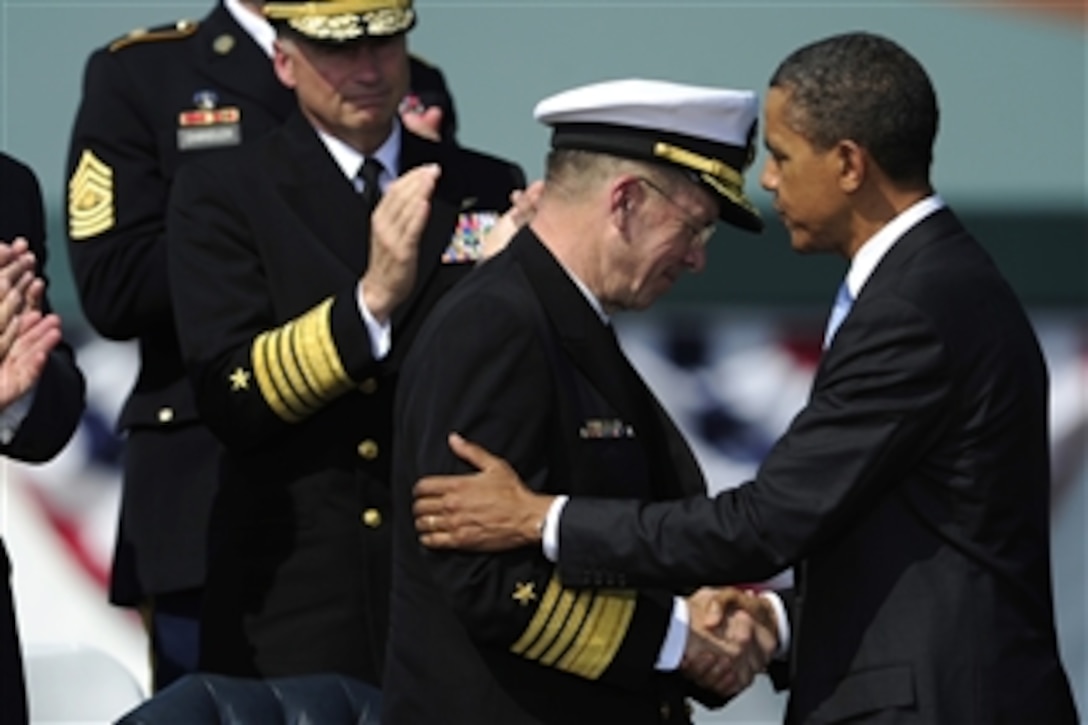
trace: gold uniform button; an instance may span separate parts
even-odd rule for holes
[[[377,443],[371,439],[367,439],[360,443],[357,450],[360,457],[366,460],[373,460],[377,458],[379,454],[379,448]]]
[[[157,416],[160,423],[170,423],[174,418],[174,412],[172,408],[168,407],[163,407],[158,412]]]
[[[359,390],[366,395],[370,395],[376,392],[378,388],[378,381],[373,376],[364,380],[359,386]]]
[[[382,523],[382,516],[379,510],[372,508],[364,511],[362,515],[362,520],[365,525],[370,528],[378,528]]]
[[[220,55],[226,55],[231,52],[235,45],[235,40],[233,36],[225,33],[216,37],[213,42],[213,48],[214,52]]]

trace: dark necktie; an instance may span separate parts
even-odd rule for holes
[[[368,219],[381,197],[381,190],[379,178],[384,166],[375,158],[368,156],[357,176],[363,183],[361,195]]]

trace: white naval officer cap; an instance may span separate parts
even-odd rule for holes
[[[744,194],[744,173],[754,158],[758,108],[757,95],[752,91],[705,87],[653,80],[623,79],[590,84],[558,93],[539,102],[533,112],[536,120],[553,127],[552,147],[556,149],[574,149],[597,152],[668,165],[688,173],[690,177],[720,199],[720,217],[724,221],[750,231],[762,231],[763,224],[758,211]]]

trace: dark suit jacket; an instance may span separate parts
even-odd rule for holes
[[[29,462],[43,462],[57,454],[69,440],[79,422],[84,406],[84,379],[76,366],[72,350],[63,341],[51,351],[34,393],[33,403],[10,442],[0,444],[0,455]],[[30,169],[7,155],[0,154],[0,242],[10,243],[18,236],[26,238],[36,257],[39,275],[43,276],[47,259],[43,203],[38,181]],[[21,656],[10,586],[11,567],[2,539],[0,539],[0,724],[26,722],[26,713]],[[49,305],[45,298],[42,309],[49,311]]]
[[[456,430],[505,456],[535,490],[659,500],[706,491],[700,471],[684,441],[623,355],[613,336],[566,273],[530,230],[523,230],[504,253],[485,264],[444,299],[426,323],[406,363],[398,393],[394,477],[395,530],[392,618],[385,686],[383,723],[687,722],[680,676],[656,674],[653,668],[666,632],[673,592],[667,589],[633,590],[620,579],[604,590],[595,582],[565,588],[555,576],[554,566],[532,548],[496,555],[426,552],[419,546],[410,511],[412,483],[421,475],[465,469],[447,448],[447,433]]]
[[[865,721],[935,723],[1072,723],[1077,717],[1059,659],[1053,617],[1050,564],[1047,372],[1034,332],[1018,300],[982,248],[947,209],[924,220],[900,239],[874,271],[817,369],[810,401],[767,457],[754,481],[713,499],[642,508],[574,499],[564,512],[560,531],[561,571],[570,584],[625,574],[629,580],[679,584],[756,581],[798,563],[789,722]]]
[[[282,123],[296,105],[294,95],[277,81],[269,59],[220,4],[203,22],[158,27],[136,38],[122,38],[92,53],[86,65],[81,103],[73,126],[68,163],[71,178],[89,153],[113,173],[109,189],[112,224],[102,229],[78,222],[73,208],[93,202],[85,186],[69,184],[68,224],[70,257],[84,313],[95,330],[108,339],[139,341],[140,371],[117,424],[126,437],[123,497],[111,584],[111,601],[132,606],[151,595],[200,587],[204,579],[206,527],[216,487],[217,442],[201,423],[183,370],[167,282],[165,220],[168,194],[180,167],[191,160],[259,138]],[[181,126],[180,113],[197,110],[201,92],[220,109],[238,109],[237,123]],[[225,131],[219,138],[206,132]]]
[[[443,168],[420,248],[416,287],[392,318],[393,349],[385,360],[376,363],[357,304],[357,283],[367,265],[368,245],[362,201],[302,114],[294,114],[285,126],[253,145],[186,166],[175,185],[168,218],[171,283],[181,344],[201,416],[227,446],[220,465],[222,491],[213,522],[214,549],[206,587],[201,667],[226,674],[282,676],[334,670],[378,684],[387,626],[390,568],[389,498],[392,398],[401,359],[428,309],[473,265],[440,262],[458,224],[481,212],[501,213],[509,204],[509,193],[524,182],[519,168],[456,146],[427,142],[404,131],[400,156],[401,171],[432,161]]]

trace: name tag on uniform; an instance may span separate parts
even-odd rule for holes
[[[634,427],[620,419],[587,419],[579,429],[579,437],[585,439],[610,439],[635,438],[635,432]]]
[[[497,212],[467,212],[459,215],[450,243],[441,256],[441,263],[448,264],[473,263],[483,258],[483,249],[482,242],[487,233],[495,224],[500,216]]]
[[[177,133],[178,149],[182,151],[214,148],[239,145],[242,140],[240,121],[240,109],[233,107],[213,109],[197,109],[180,112],[179,117],[179,127]]]

